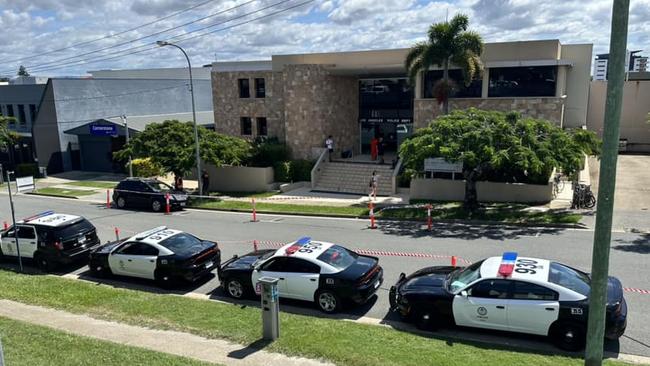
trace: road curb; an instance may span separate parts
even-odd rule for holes
[[[28,193],[24,193],[24,194],[32,196],[39,196],[48,197],[59,198],[72,199],[79,200],[79,198],[74,196],[68,196],[52,194],[39,193],[31,192],[26,192]]]

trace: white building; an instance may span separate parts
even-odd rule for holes
[[[648,71],[648,57],[639,57],[634,60],[633,71],[636,72],[644,72]]]
[[[627,50],[625,60],[625,72],[644,72],[648,70],[647,63],[648,65],[648,57],[640,56],[636,55],[643,51],[641,50],[631,51]],[[602,81],[606,81],[608,73],[607,72],[608,68],[609,54],[598,54],[593,65],[593,80]]]

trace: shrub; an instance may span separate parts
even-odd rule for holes
[[[296,182],[299,181],[311,181],[311,171],[314,165],[314,162],[308,160],[304,160],[291,160],[291,173],[292,181]]]
[[[25,164],[20,164],[16,165],[16,177],[20,177],[31,176],[35,177],[39,176],[39,172],[38,165],[34,163],[23,163]]]
[[[158,165],[153,162],[151,158],[138,158],[132,160],[133,172],[134,176],[143,177],[155,177],[164,174],[163,169]],[[128,168],[128,162],[127,164],[127,170]]]
[[[263,139],[259,138],[254,142],[253,153],[250,159],[249,164],[253,166],[263,167],[274,166],[278,162],[288,161],[290,158],[290,151],[286,144],[280,142],[275,138]]]
[[[291,161],[280,161],[273,164],[274,172],[274,180],[277,182],[289,182],[292,180],[291,173]]]

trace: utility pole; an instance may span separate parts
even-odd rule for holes
[[[625,63],[629,8],[629,0],[614,0],[613,5],[609,60],[608,66],[609,72],[604,122],[603,143],[599,181],[598,202],[592,259],[591,290],[589,301],[589,312],[585,362],[586,366],[602,366],[605,323],[609,259],[616,176],[620,121],[625,74]]]
[[[12,171],[6,171],[7,181],[7,186],[9,195],[10,205],[12,217],[14,236],[15,243],[17,255],[18,256],[19,266],[20,272],[24,271],[23,270],[22,258],[21,258],[19,242],[18,237],[18,228],[16,224],[14,204],[13,203],[13,198],[11,188],[11,184],[10,175],[15,173]]]
[[[129,146],[130,138],[129,128],[128,125],[127,121],[127,117],[128,116],[124,115],[119,116],[121,117],[125,130],[126,141],[126,145]],[[133,177],[132,156],[133,155],[129,154],[129,177]]]

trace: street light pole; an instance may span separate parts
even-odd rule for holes
[[[128,116],[124,115],[119,116],[121,117],[124,127],[125,127],[126,145],[129,146],[130,138],[129,130],[127,121],[127,117]],[[129,155],[129,177],[133,177],[132,159],[132,155],[130,153]]]
[[[196,171],[199,192],[199,196],[203,194],[203,189],[201,179],[201,173],[200,152],[198,132],[198,128],[196,120],[196,116],[195,103],[193,83],[192,72],[192,68],[190,60],[187,54],[184,49],[177,45],[166,41],[156,41],[157,45],[161,47],[166,46],[170,46],[178,48],[183,54],[187,60],[189,73],[192,110],[194,128],[195,148],[196,152],[197,172]]]
[[[14,204],[13,201],[13,197],[11,189],[11,182],[10,175],[15,175],[13,171],[8,171],[7,169],[6,173],[7,179],[7,185],[9,197],[12,219],[14,235],[14,239],[16,248],[16,251],[18,258],[20,272],[24,271],[23,270],[23,266],[18,237],[18,228],[16,224]]]

